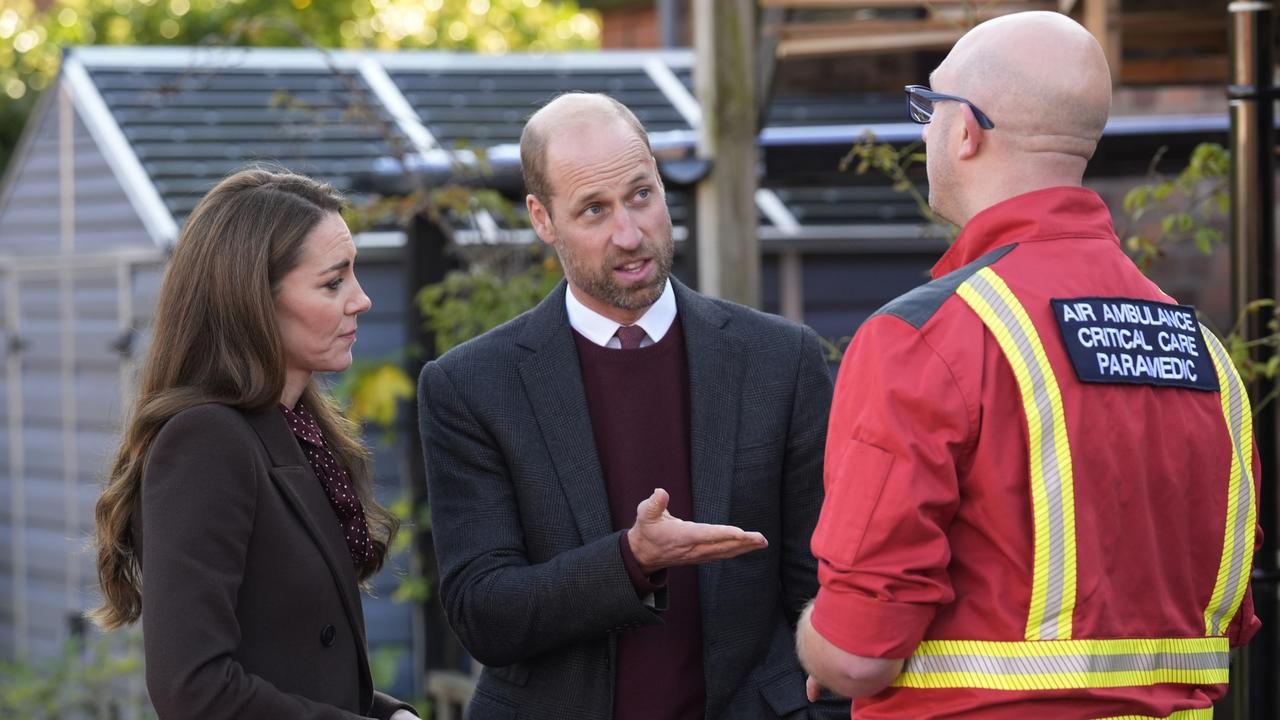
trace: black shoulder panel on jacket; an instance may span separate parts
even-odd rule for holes
[[[940,308],[945,301],[956,292],[957,288],[975,273],[992,264],[1014,249],[1016,244],[997,248],[970,263],[928,283],[920,286],[896,298],[875,312],[872,317],[884,314],[894,315],[919,330]]]

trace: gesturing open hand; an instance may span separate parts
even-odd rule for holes
[[[668,513],[669,494],[660,488],[637,506],[636,522],[628,531],[628,540],[633,554],[645,573],[652,573],[667,567],[702,564],[709,561],[729,558],[767,547],[768,543],[762,533],[745,531],[735,526],[706,524],[682,520]]]

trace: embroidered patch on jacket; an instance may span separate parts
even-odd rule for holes
[[[1054,314],[1078,379],[1082,382],[1115,384],[1120,383],[1179,387],[1218,392],[1217,377],[1193,307],[1135,299],[1095,298],[1051,299]]]

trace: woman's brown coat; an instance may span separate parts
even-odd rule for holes
[[[223,405],[206,404],[183,411],[167,422],[151,447],[143,477],[140,522],[134,529],[143,567],[143,620],[147,686],[158,717],[210,720],[387,718],[403,704],[372,690],[361,604],[353,562],[322,488],[281,413],[274,408],[258,413],[244,413]]]

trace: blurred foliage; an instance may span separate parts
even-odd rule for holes
[[[400,401],[412,399],[414,392],[414,382],[393,358],[376,360],[357,360],[343,373],[331,392],[345,407],[347,416],[358,422],[376,424],[388,433],[392,432]]]
[[[1125,233],[1125,245],[1141,268],[1145,270],[1173,244],[1191,242],[1205,255],[1211,254],[1214,246],[1223,240],[1222,231],[1213,223],[1228,220],[1230,208],[1229,184],[1230,154],[1222,145],[1215,143],[1201,143],[1194,148],[1187,165],[1171,178],[1161,174],[1155,169],[1168,148],[1161,149],[1153,159],[1148,181],[1131,189],[1124,197],[1123,208],[1128,215],[1130,230]]]
[[[923,141],[918,140],[899,147],[891,143],[879,141],[874,132],[867,129],[839,162],[839,168],[843,173],[852,167],[856,174],[863,175],[872,170],[884,175],[891,183],[895,191],[908,194],[914,201],[921,216],[927,223],[944,231],[948,240],[953,240],[958,234],[959,228],[937,215],[930,206],[927,197],[920,190],[910,175],[912,168],[924,163],[926,159]]]
[[[1202,255],[1209,256],[1224,239],[1221,228],[1230,218],[1230,152],[1219,143],[1201,143],[1193,149],[1186,166],[1170,177],[1157,169],[1167,150],[1162,148],[1151,161],[1148,181],[1133,188],[1124,196],[1123,207],[1128,216],[1125,245],[1144,272],[1174,247],[1191,243]],[[1275,382],[1280,374],[1280,322],[1275,301],[1259,298],[1243,308],[1229,332],[1219,334],[1242,378],[1248,384],[1259,382],[1271,390],[1254,402],[1255,414],[1278,396]],[[1265,317],[1259,324],[1264,334],[1253,339],[1246,335],[1260,315]]]
[[[556,258],[539,247],[523,250],[531,255],[532,261],[512,272],[505,272],[493,263],[474,263],[466,270],[450,272],[441,282],[424,287],[417,295],[417,301],[427,330],[435,334],[435,350],[438,355],[532,308],[550,292],[562,278],[562,272]]]
[[[581,10],[575,1],[529,0],[56,0],[45,4],[29,0],[5,0],[0,5],[0,171],[5,165],[38,94],[52,83],[57,73],[63,47],[74,45],[223,45],[343,48],[473,50],[489,54],[516,50],[547,51],[596,48],[600,42],[598,14]]]
[[[412,532],[401,532],[395,539],[390,551],[397,554],[406,551],[413,551],[415,536],[423,535],[431,530],[431,518],[429,510],[425,504],[415,508],[411,497],[405,495],[396,500],[387,508],[399,518],[404,526],[410,528]],[[399,585],[392,595],[392,600],[401,603],[422,603],[430,598],[433,585],[432,580],[424,576],[419,560],[416,556],[410,556],[413,563],[408,574],[401,578]]]
[[[87,644],[77,637],[69,641],[59,655],[40,661],[17,661],[0,662],[0,718],[7,720],[44,720],[52,718],[81,718],[85,720],[113,720],[126,717],[133,719],[156,717],[140,689],[143,669],[140,633],[115,633],[127,639],[124,648],[106,638],[98,638]],[[137,694],[130,698],[130,684],[136,684]]]
[[[441,282],[423,287],[416,296],[425,329],[435,335],[434,357],[536,306],[556,285],[563,276],[555,257],[539,242],[532,246],[495,245],[467,249],[468,269],[449,272]],[[353,366],[344,378],[339,394],[351,398],[351,416],[366,422],[375,422],[388,433],[394,428],[399,399],[412,397],[413,383],[393,360],[364,366]],[[391,597],[394,602],[422,604],[431,598],[437,575],[422,550],[431,530],[431,512],[424,501],[415,503],[413,493],[405,493],[387,507],[401,522],[401,530],[391,548],[393,556],[407,551],[409,566]],[[377,411],[366,412],[360,409],[356,397],[376,398]],[[404,199],[388,198],[394,206]]]
[[[1270,299],[1259,299],[1248,304],[1241,312],[1232,331],[1223,337],[1224,344],[1246,385],[1264,380],[1263,387],[1271,388],[1264,396],[1255,400],[1252,407],[1254,415],[1280,395],[1280,387],[1275,384],[1280,371],[1280,315],[1275,301]],[[1264,325],[1266,334],[1258,338],[1250,339],[1245,335],[1253,315],[1265,314],[1267,319]],[[1260,347],[1259,357],[1254,357]]]
[[[395,683],[401,663],[409,656],[410,648],[404,645],[396,644],[382,644],[370,652],[369,659],[370,671],[373,687],[378,688],[385,688],[392,687]],[[430,720],[433,715],[430,701],[424,697],[400,698],[414,707],[422,720]]]

